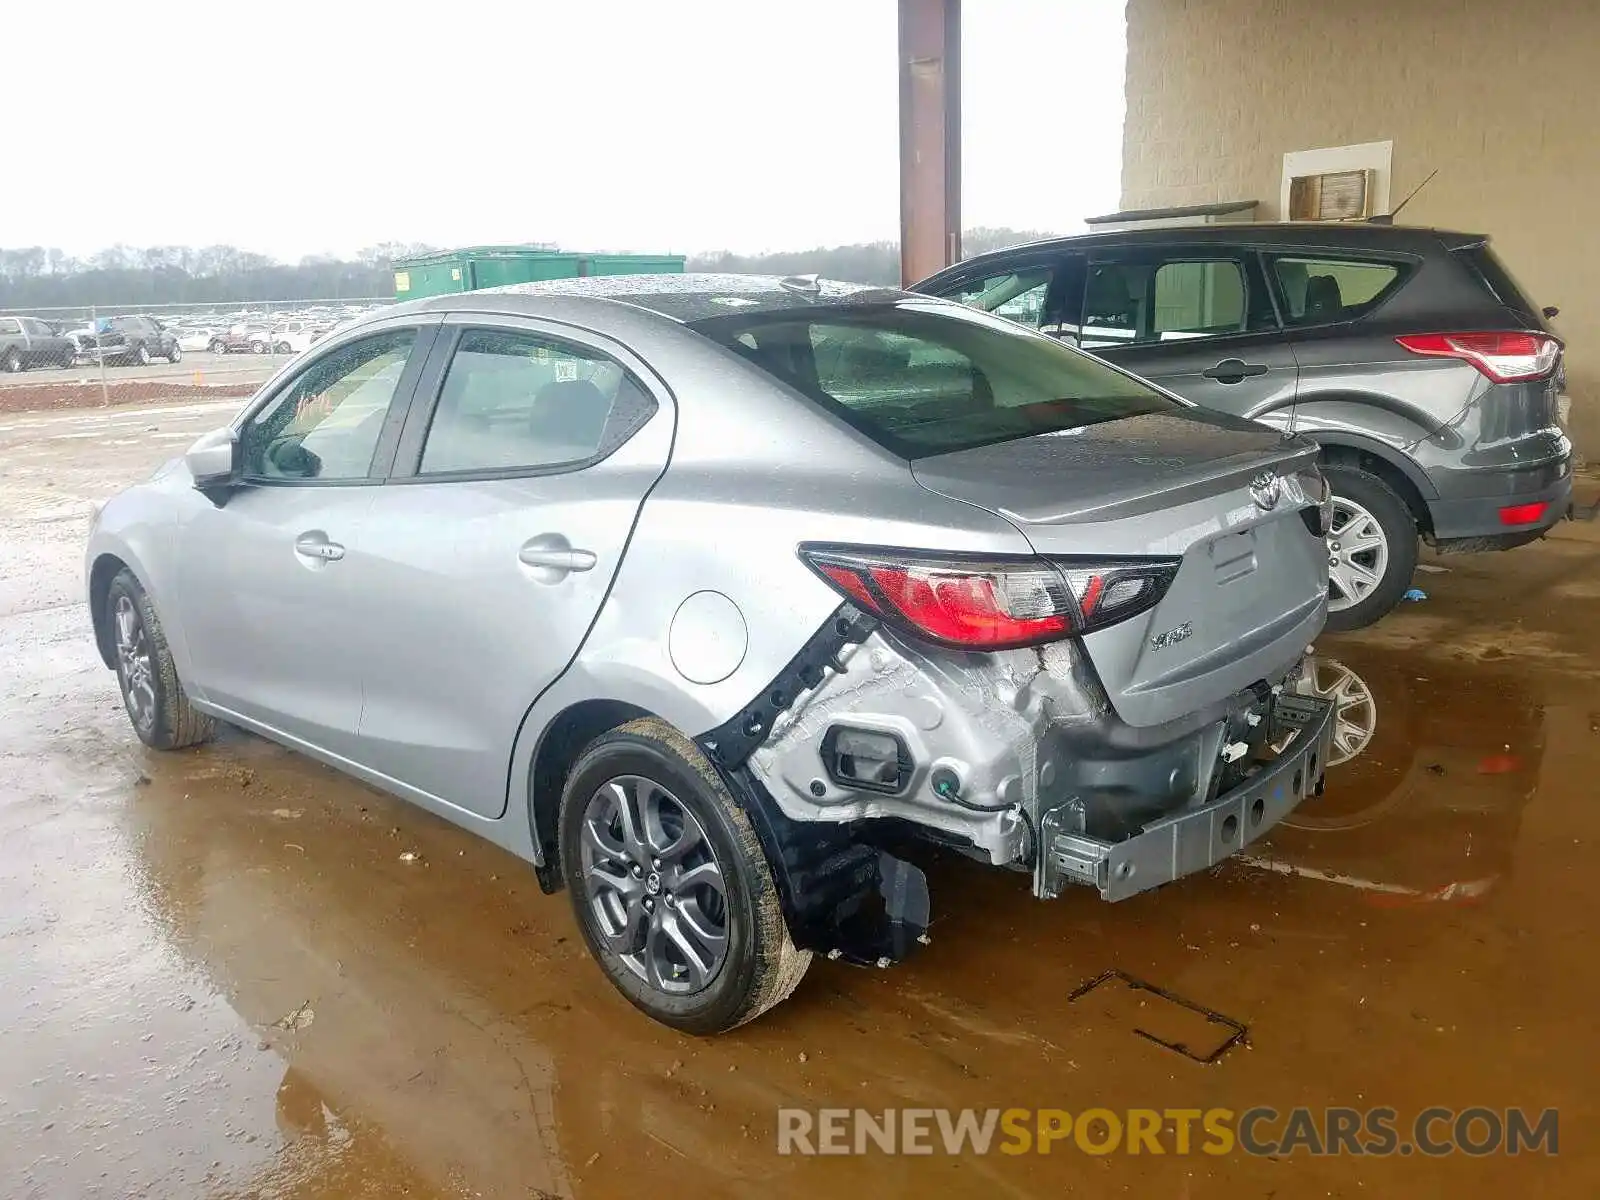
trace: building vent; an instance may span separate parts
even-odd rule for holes
[[[1322,221],[1360,219],[1372,216],[1375,170],[1363,169],[1293,177],[1290,182],[1289,219],[1297,221]]]

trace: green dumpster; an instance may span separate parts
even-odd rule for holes
[[[403,300],[527,282],[597,275],[683,273],[685,262],[684,256],[632,254],[589,254],[560,251],[547,245],[475,246],[394,261],[395,298]]]

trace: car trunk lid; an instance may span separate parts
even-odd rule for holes
[[[1300,477],[1315,464],[1316,446],[1249,422],[1198,409],[1144,415],[914,461],[913,476],[928,490],[993,511],[1013,523],[1041,556],[1154,556],[1179,559],[1179,571],[1157,606],[1081,640],[1117,714],[1132,726],[1152,726],[1180,718],[1281,673],[1294,663],[1325,621],[1327,552],[1300,513],[1316,504]]]

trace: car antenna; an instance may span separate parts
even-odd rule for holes
[[[821,276],[816,273],[786,276],[779,281],[779,286],[790,292],[811,295],[819,295],[821,291]]]
[[[1426,187],[1439,172],[1440,168],[1436,168],[1408,194],[1404,197],[1400,203],[1388,213],[1370,218],[1370,222],[1375,224],[1392,225],[1396,216]]]

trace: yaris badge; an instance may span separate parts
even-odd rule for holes
[[[1186,622],[1179,626],[1151,637],[1151,647],[1153,651],[1158,651],[1188,639],[1192,634],[1192,622]]]
[[[1282,493],[1282,478],[1273,472],[1263,471],[1254,476],[1249,485],[1249,489],[1256,506],[1264,511],[1269,511],[1275,507]]]

